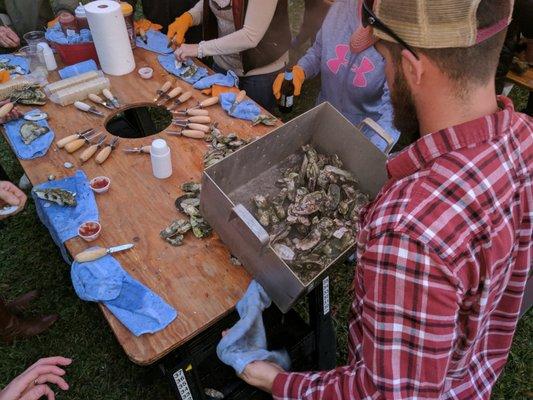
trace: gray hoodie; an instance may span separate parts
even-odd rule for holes
[[[385,62],[382,56],[372,46],[360,53],[351,53],[349,45],[350,36],[359,27],[360,21],[357,11],[357,0],[336,0],[330,9],[317,36],[313,45],[297,63],[304,69],[307,80],[321,73],[321,91],[317,103],[328,101],[356,126],[365,118],[369,117],[378,123],[397,141],[399,133],[392,125],[393,113],[390,97],[385,75]],[[372,131],[364,129],[363,132],[379,149],[384,150],[387,143]]]

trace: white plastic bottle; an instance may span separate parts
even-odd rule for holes
[[[153,173],[156,178],[161,179],[166,179],[172,175],[172,165],[170,149],[165,140],[161,139],[157,139],[152,142],[150,154],[151,154],[151,160]]]
[[[38,43],[38,47],[42,48],[43,52],[44,60],[48,71],[52,71],[57,69],[57,64],[52,50],[48,44],[44,42],[40,42],[42,43]]]

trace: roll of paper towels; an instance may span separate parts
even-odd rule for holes
[[[119,3],[111,0],[96,0],[85,5],[85,11],[102,70],[107,74],[117,76],[128,74],[135,69],[135,63],[127,30],[121,8]]]

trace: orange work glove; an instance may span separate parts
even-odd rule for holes
[[[141,29],[142,31],[146,32],[151,29],[152,30],[159,31],[162,29],[162,25],[156,24],[152,22],[147,19],[138,19],[140,20],[134,21],[134,25],[136,34],[138,34]]]
[[[295,97],[301,95],[301,89],[303,84],[305,80],[305,73],[303,69],[299,65],[295,65],[292,69],[293,76],[294,92]],[[282,84],[285,78],[285,73],[280,73],[276,78],[273,84],[273,92],[276,99],[279,100],[281,97],[281,90]]]
[[[187,31],[193,24],[193,17],[189,12],[185,12],[172,23],[168,27],[167,37],[175,43],[175,44],[180,45],[184,42],[184,38]]]

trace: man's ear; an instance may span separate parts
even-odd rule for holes
[[[424,72],[424,68],[423,64],[420,59],[417,59],[414,54],[406,49],[404,49],[401,54],[402,60],[402,66],[405,78],[412,85],[420,85]]]

